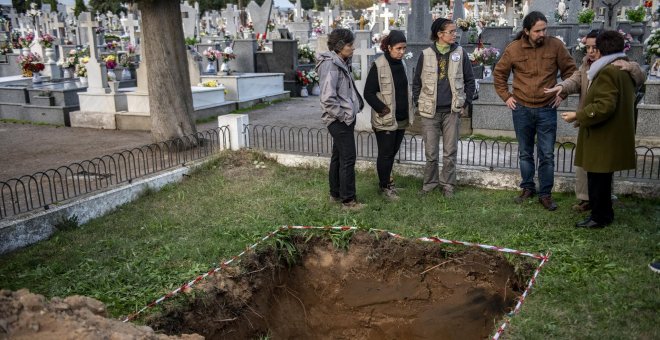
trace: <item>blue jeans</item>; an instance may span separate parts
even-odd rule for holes
[[[554,182],[554,146],[556,138],[557,124],[557,109],[549,106],[538,108],[531,108],[516,104],[516,108],[513,112],[513,118],[514,128],[519,146],[519,155],[520,169],[522,180],[520,186],[521,188],[536,191],[534,179],[535,171],[534,146],[536,137],[538,162],[539,196],[546,196],[551,194]]]

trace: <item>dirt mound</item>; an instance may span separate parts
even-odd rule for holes
[[[0,290],[0,339],[56,339],[60,340],[103,339],[204,339],[197,335],[169,336],[155,333],[149,326],[138,326],[107,318],[105,306],[99,301],[92,298],[81,296],[72,296],[64,299],[54,298],[49,302],[41,295],[33,294],[26,290],[14,292],[6,290]]]
[[[400,239],[381,234],[356,233],[352,238],[348,250],[339,250],[332,244],[347,245],[346,233],[326,237],[304,235],[279,237],[276,241],[277,249],[265,249],[244,258],[240,269],[233,268],[210,278],[195,289],[186,301],[176,300],[167,305],[162,314],[152,316],[146,323],[167,334],[198,333],[209,339],[247,339],[265,336],[274,339],[297,339],[301,338],[330,339],[482,339],[493,334],[498,320],[513,308],[532,270],[526,269],[524,275],[518,274],[501,254],[472,249],[462,249]]]

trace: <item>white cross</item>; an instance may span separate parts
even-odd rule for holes
[[[136,29],[135,29],[138,25],[138,21],[134,19],[134,14],[130,13],[124,18],[120,19],[121,23],[121,24],[124,28],[124,31],[129,34],[129,39],[130,43],[134,46],[136,45],[136,41],[135,34]]]
[[[360,78],[360,82],[365,82],[368,74],[369,64],[369,56],[375,55],[375,51],[371,48],[368,47],[368,41],[362,40],[360,43],[360,48],[354,50],[354,55],[358,55],[360,58],[360,67],[361,65],[360,72],[361,70]],[[359,87],[362,88],[362,86]]]
[[[389,29],[390,25],[389,23],[389,19],[393,17],[393,13],[389,12],[389,8],[387,7],[386,6],[384,12],[379,16],[383,18],[384,22],[383,30]]]

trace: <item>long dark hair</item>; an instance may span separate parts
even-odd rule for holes
[[[544,14],[538,11],[532,11],[526,15],[523,19],[523,25],[522,23],[523,28],[517,35],[514,40],[520,40],[523,36],[526,37],[525,29],[531,31],[532,27],[539,21],[543,21],[547,23],[547,19]]]

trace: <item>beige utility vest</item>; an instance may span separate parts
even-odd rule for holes
[[[421,116],[428,118],[434,118],[436,111],[438,75],[438,65],[436,52],[432,48],[428,48],[423,51],[424,60],[421,75],[421,83],[422,85],[418,101],[418,109]],[[464,88],[463,63],[463,52],[462,47],[458,46],[455,50],[450,52],[448,63],[447,77],[450,85],[452,98],[451,111],[460,113],[465,103],[466,97]]]
[[[409,126],[412,124],[414,116],[412,101],[412,97],[410,87],[408,90],[408,101],[409,105],[408,110],[408,125],[406,126],[399,127],[396,118],[396,106],[395,91],[392,72],[387,58],[383,55],[378,58],[374,62],[377,68],[377,73],[379,85],[379,91],[376,95],[378,99],[382,101],[390,110],[391,112],[381,117],[372,107],[371,112],[371,123],[373,128],[379,130],[392,131]],[[404,71],[407,69],[404,61],[403,63]]]

